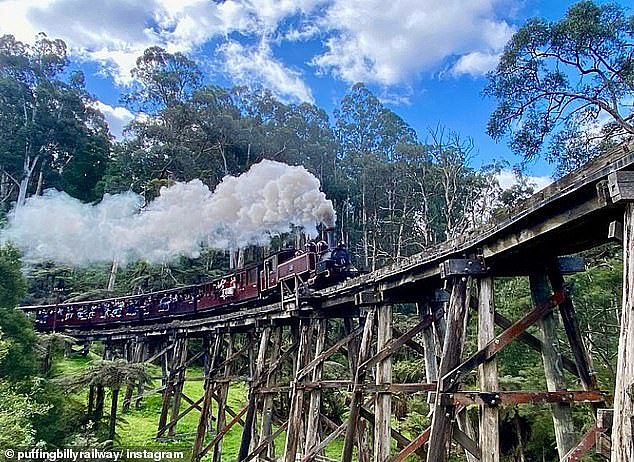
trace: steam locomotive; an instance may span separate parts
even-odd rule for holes
[[[219,312],[229,308],[254,303],[271,303],[281,298],[284,291],[309,290],[332,285],[359,274],[352,262],[351,254],[342,243],[336,244],[334,229],[326,229],[327,241],[309,242],[303,250],[288,248],[272,254],[259,263],[239,269],[234,272],[201,284],[139,295],[100,300],[21,308],[29,314],[35,316],[36,328],[43,331],[71,329],[87,329],[103,325],[157,322],[166,318],[191,317],[207,312]]]

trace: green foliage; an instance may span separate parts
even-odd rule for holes
[[[15,386],[8,383],[0,378],[0,447],[15,447],[17,444],[25,447],[32,447],[36,441],[36,430],[33,422],[36,417],[46,414],[48,410],[48,406],[35,401],[31,395],[22,393],[16,390]]]
[[[24,295],[26,287],[25,281],[21,272],[21,263],[19,254],[17,250],[10,246],[4,246],[0,248],[0,307],[5,308],[11,308],[15,307]]]
[[[543,153],[545,143],[547,158],[556,164],[560,174],[567,173],[598,153],[606,146],[626,135],[634,134],[631,105],[627,101],[634,93],[634,17],[628,17],[624,9],[616,4],[597,4],[590,1],[582,1],[570,7],[562,21],[550,23],[540,18],[531,19],[515,34],[507,45],[496,70],[489,74],[489,84],[484,93],[497,99],[498,105],[488,123],[488,133],[496,139],[507,138],[513,151],[529,159]],[[611,121],[598,129],[592,128],[605,115]]]
[[[124,360],[98,360],[91,363],[81,370],[55,379],[55,383],[70,392],[77,391],[92,385],[115,389],[119,389],[123,385],[130,383],[141,383],[146,384],[151,383],[151,379],[143,364],[135,363],[129,363]]]
[[[62,41],[48,39],[45,34],[39,34],[34,45],[26,45],[8,34],[0,38],[0,130],[3,134],[0,144],[0,172],[3,176],[3,182],[9,180],[14,183],[14,194],[7,194],[0,200],[5,201],[17,200],[18,205],[22,205],[29,193],[41,193],[42,188],[51,187],[62,189],[82,200],[95,200],[97,196],[95,188],[105,169],[110,146],[110,137],[102,114],[92,107],[94,100],[83,87],[83,76],[73,72],[68,79],[64,79],[68,64],[66,44]]]

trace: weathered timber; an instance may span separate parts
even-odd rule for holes
[[[273,412],[273,408],[274,402],[272,394],[265,394],[262,399],[262,412],[259,442],[268,441],[271,443],[266,446],[266,457],[275,458],[275,449],[274,438],[270,438],[272,434]],[[272,363],[272,359],[279,357],[280,347],[282,339],[282,328],[276,328],[272,331],[270,340],[271,344],[270,350],[268,356],[268,364]],[[266,373],[265,387],[272,387],[276,381],[278,374],[276,369]],[[263,389],[259,389],[259,393],[263,393]]]
[[[218,399],[217,400],[216,435],[215,442],[213,445],[213,462],[220,462],[222,451],[222,438],[218,438],[218,436],[224,434],[226,423],[226,410],[229,387],[229,382],[223,382],[218,385],[217,390]],[[226,350],[225,356],[226,358],[224,368],[221,373],[223,377],[228,377],[232,374],[233,364],[227,360],[233,356],[233,344],[234,336],[227,334],[227,341],[225,346]],[[232,426],[240,419],[234,417]]]
[[[608,240],[615,241],[619,243],[623,243],[623,225],[621,221],[614,220],[609,223],[608,230],[608,237],[607,235]]]
[[[265,327],[261,333],[254,374],[250,385],[247,409],[245,420],[238,457],[238,462],[244,461],[249,454],[250,447],[252,442],[254,422],[257,404],[257,388],[263,379],[262,377],[265,366],[266,351],[268,346],[271,334],[271,327]]]
[[[390,430],[391,436],[395,441],[398,449],[402,449],[409,445],[411,442],[407,437],[397,430],[391,427]],[[362,406],[360,409],[360,417],[367,421],[373,426],[375,425],[376,419],[375,415],[365,407]],[[425,454],[424,451],[418,451],[417,453],[423,458]]]
[[[186,339],[180,338],[174,338],[175,345],[169,363],[167,360],[167,351],[164,357],[164,374],[168,374],[165,380],[165,388],[163,392],[161,410],[158,425],[158,429],[156,438],[161,438],[164,434],[163,432],[166,427],[170,406],[173,396],[176,403],[175,390],[179,390],[178,386],[180,382],[180,378],[179,367],[181,363],[183,355],[183,342],[185,342],[185,356],[186,354]],[[176,413],[172,412],[171,421],[178,415],[178,410]],[[169,436],[173,436],[174,426],[168,429],[173,433]],[[178,398],[180,401],[180,394]]]
[[[288,420],[282,424],[280,426],[275,432],[268,436],[257,446],[254,449],[244,460],[244,462],[247,462],[258,456],[269,447],[274,447],[274,441],[282,432],[286,431],[288,424]],[[262,456],[267,460],[274,460],[273,458],[266,456]]]
[[[176,364],[175,362],[176,370],[173,377],[175,382],[173,389],[173,401],[171,411],[171,420],[174,421],[174,420],[178,421],[177,416],[179,415],[180,405],[185,378],[187,362],[188,348],[188,343],[187,338],[182,338],[178,347],[178,356]],[[168,437],[174,437],[175,435],[176,425],[172,425],[168,431]]]
[[[465,450],[467,452],[477,460],[481,460],[481,453],[480,449],[475,441],[467,434],[458,428],[454,428],[452,435],[455,441],[459,443]]]
[[[403,462],[405,459],[418,450],[426,443],[429,441],[431,431],[431,427],[429,427],[413,440],[395,456],[392,462]]]
[[[201,452],[200,457],[204,457],[209,451],[212,447],[216,447],[222,440],[223,438],[235,424],[239,422],[241,417],[246,413],[248,409],[248,405],[242,409],[233,417],[231,421],[227,423],[205,447]]]
[[[308,415],[307,420],[305,454],[309,453],[319,442],[320,428],[321,391],[318,387],[310,391],[310,398]],[[328,319],[322,319],[317,321],[317,326],[315,344],[315,353],[316,359],[321,356],[324,348],[328,326]],[[312,379],[313,382],[320,382],[322,378],[323,366],[322,361],[313,368]]]
[[[351,462],[358,420],[363,398],[363,393],[362,389],[359,385],[364,381],[365,376],[365,372],[359,368],[356,369],[354,380],[354,388],[350,405],[350,410],[346,428],[346,432],[341,462]],[[358,356],[355,363],[359,364],[369,357],[372,344],[373,329],[375,318],[375,308],[370,308],[366,315],[362,339],[359,348]],[[349,355],[353,355],[357,352],[349,351]]]
[[[500,406],[523,404],[558,403],[596,403],[604,401],[607,395],[605,392],[594,390],[560,390],[558,391],[499,391],[495,392],[477,391],[454,391],[450,393],[444,393],[440,396],[440,400],[447,405],[453,404],[472,405],[478,405],[487,408],[493,408]]]
[[[566,385],[564,373],[561,367],[561,356],[559,352],[555,318],[551,310],[538,319],[538,323],[543,338],[542,345],[542,356],[548,391],[566,390]],[[557,448],[561,460],[575,445],[575,432],[570,403],[556,403],[551,405]],[[531,274],[529,278],[532,299],[534,304],[540,304],[549,299],[551,292],[546,272]]]
[[[362,332],[362,328],[358,327],[327,349],[321,352],[315,358],[296,374],[297,381],[298,380],[302,379],[317,367],[322,365],[324,361],[337,352],[346,344],[350,342],[352,338],[358,336]]]
[[[617,171],[609,174],[607,178],[608,184],[608,189],[613,203],[617,203],[623,201],[634,201],[634,171]]]
[[[542,350],[542,341],[528,332],[524,331],[516,338],[540,354]],[[566,356],[562,356],[562,367],[575,376],[579,377],[579,373],[575,362]],[[495,312],[495,324],[506,330],[513,325],[513,322],[499,313],[500,312]]]
[[[142,362],[143,352],[145,343],[141,337],[138,337],[132,340],[132,344],[129,348],[129,355],[126,359],[131,363],[137,363]],[[122,412],[127,413],[130,408],[134,392],[135,386],[139,385],[131,381],[127,383],[123,401]],[[140,393],[136,394],[142,394],[142,383]]]
[[[369,462],[370,454],[368,439],[368,435],[366,429],[366,422],[358,421],[357,433],[354,439],[357,449],[357,457],[360,462]],[[357,355],[359,351],[360,340],[358,335],[351,337],[346,347],[346,351],[350,376],[354,382],[358,368],[359,363],[359,359]],[[348,317],[344,319],[344,331],[348,337],[355,329],[353,329],[354,326],[353,319]],[[360,322],[357,329],[361,329],[363,332],[363,324]]]
[[[390,353],[381,355],[376,364],[376,385],[392,384],[392,360],[390,355],[399,345],[398,341],[391,345],[392,335],[392,305],[382,305],[377,308],[377,349],[381,351],[389,351]],[[388,391],[378,391],[375,395],[374,452],[374,462],[387,462],[390,458],[391,428],[391,393]],[[372,361],[364,361],[359,367],[364,367],[364,364]],[[395,348],[391,350],[390,345]],[[401,344],[405,343],[403,339]],[[410,331],[406,336],[412,332]]]
[[[521,319],[517,321],[510,327],[465,361],[447,374],[442,379],[445,389],[448,391],[455,388],[462,379],[472,370],[481,364],[491,359],[501,350],[528,328],[537,322],[553,310],[553,308],[563,301],[566,297],[563,292],[557,292],[550,297],[542,300],[536,304],[535,308],[528,313]]]
[[[452,276],[482,275],[486,273],[487,270],[483,260],[479,259],[449,259],[444,261],[440,265],[440,274],[441,278],[445,279]]]
[[[446,318],[447,326],[439,370],[439,374],[444,377],[458,365],[464,339],[462,338],[464,318],[467,310],[466,301],[467,278],[456,277],[451,280],[452,289]],[[445,406],[437,399],[434,405],[429,446],[427,454],[427,462],[445,462],[449,457],[451,435],[451,422],[455,409],[451,406]],[[446,392],[443,380],[438,380],[437,394]]]
[[[347,426],[345,422],[332,432],[307,454],[301,459],[301,462],[311,462],[319,452],[323,451],[327,446],[329,444],[338,437],[343,434]]]
[[[437,383],[438,379],[438,358],[436,355],[436,338],[434,333],[433,324],[423,330],[422,335],[423,350],[422,351],[425,367],[425,378],[428,383]],[[419,317],[424,318],[432,315],[429,309],[429,305],[425,303],[418,303],[418,307]],[[436,396],[429,392],[427,401],[431,405]]]
[[[199,462],[204,455],[202,452],[204,445],[205,436],[207,431],[214,392],[213,376],[207,374],[207,379],[204,383],[204,397],[195,439],[193,444],[191,462]],[[209,372],[213,371],[215,363],[217,359],[221,345],[222,338],[222,334],[216,334],[213,342],[207,342],[206,360],[207,368]]]
[[[202,397],[195,401],[187,400],[192,401],[188,404],[190,404],[184,411],[180,412],[178,416],[168,423],[166,427],[163,431],[167,430],[172,427],[176,425],[178,421],[195,409],[202,411],[202,409],[200,406],[204,399],[204,395]],[[182,398],[185,398],[184,394]]]
[[[303,425],[304,391],[301,387],[298,387],[298,381],[296,378],[292,383],[290,411],[289,412],[289,423],[287,431],[286,438],[284,458],[285,462],[295,462],[296,456],[301,441],[301,436],[304,430]],[[305,319],[301,319],[299,329],[299,344],[297,358],[296,371],[301,370],[308,362],[308,355],[310,351],[310,343],[312,331],[312,324],[311,320]]]
[[[418,334],[432,325],[438,318],[438,314],[434,313],[427,316],[408,331],[397,338],[390,338],[387,342],[384,347],[379,350],[375,355],[362,363],[359,367],[366,370],[378,364],[388,358],[393,354],[401,347],[409,342]]]
[[[571,298],[567,297],[559,306],[562,321],[576,365],[577,369],[583,388],[587,390],[593,390],[597,389],[597,385],[596,374],[593,367],[591,358],[584,343],[577,320],[573,303]],[[553,290],[558,291],[563,290],[565,281],[561,272],[556,269],[549,270],[549,279]]]
[[[598,434],[603,431],[595,423],[582,437],[579,443],[568,452],[561,460],[561,462],[580,462],[585,455],[595,446]]]
[[[614,395],[614,418],[612,432],[612,447],[611,462],[634,462],[634,202],[628,202],[625,207],[623,234],[623,289],[621,322],[618,354],[616,383]]]
[[[478,318],[478,348],[483,349],[495,336],[494,315],[495,309],[493,279],[489,277],[479,279]],[[483,462],[499,462],[499,413],[496,407],[480,406],[480,425],[479,440],[481,453],[480,458]],[[493,358],[482,363],[479,369],[478,378],[480,389],[491,392],[495,392],[499,390],[497,367],[496,360]]]

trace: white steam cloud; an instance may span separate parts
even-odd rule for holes
[[[137,259],[144,259],[151,262],[164,262],[180,255],[197,257],[203,245],[220,249],[235,249],[249,244],[267,242],[271,235],[289,230],[289,225],[303,226],[309,234],[316,234],[316,223],[334,224],[335,214],[332,204],[320,190],[320,182],[303,167],[263,160],[238,177],[226,176],[213,192],[199,180],[176,184],[168,188],[162,188],[159,196],[139,212],[143,198],[131,192],[115,195],[106,195],[98,205],[84,204],[62,192],[47,190],[44,195],[29,198],[25,204],[10,215],[8,227],[2,232],[1,241],[12,241],[23,252],[25,261],[33,262],[47,260],[76,265],[108,261],[115,259],[123,263]]]

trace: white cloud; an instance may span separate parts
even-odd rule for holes
[[[404,82],[423,71],[437,69],[448,59],[473,53],[492,54],[499,52],[512,33],[512,28],[503,20],[497,18],[496,9],[501,0],[480,0],[466,2],[462,0],[395,0],[387,3],[381,0],[334,0],[322,20],[322,25],[334,33],[325,43],[327,51],[313,59],[312,63],[323,72],[329,72],[349,82],[361,81],[372,82],[384,85],[394,85]]]
[[[261,83],[264,87],[269,89],[280,98],[285,101],[302,102],[314,103],[314,99],[310,89],[302,80],[299,72],[287,68],[273,57],[270,48],[266,41],[262,41],[259,46],[252,48],[246,47],[235,41],[230,41],[220,47],[220,51],[224,57],[224,71],[237,83],[248,85],[255,80]]]
[[[196,54],[212,48],[227,60],[223,65],[237,82],[270,86],[281,98],[312,101],[312,96],[299,71],[289,68],[270,46],[271,40],[285,41],[288,47],[301,46],[303,40],[322,39],[325,51],[308,58],[318,72],[329,73],[348,82],[364,81],[385,86],[408,84],[419,73],[446,68],[453,63],[452,75],[478,75],[488,69],[512,33],[512,28],[497,12],[516,0],[397,0],[389,2],[378,0],[105,0],[90,2],[83,0],[0,0],[0,33],[11,33],[21,40],[31,42],[37,32],[44,31],[51,37],[63,38],[76,58],[96,62],[121,85],[130,84],[130,69],[146,47],[157,45],[173,52]],[[246,42],[263,44],[255,48],[246,46]],[[237,64],[237,70],[230,67]]]
[[[498,183],[503,190],[509,189],[513,186],[518,183],[518,179],[515,173],[512,170],[504,169],[503,168],[497,176]],[[534,187],[535,192],[539,191],[549,185],[553,182],[553,178],[546,176],[526,176],[527,183]]]
[[[94,105],[103,115],[109,127],[111,134],[117,139],[123,138],[123,130],[131,121],[135,119],[135,114],[124,107],[118,106],[114,107],[97,100]]]
[[[497,65],[500,55],[496,53],[486,53],[477,51],[461,56],[452,68],[452,74],[456,76],[465,75],[470,75],[473,77],[479,77],[494,69]]]
[[[325,0],[228,0],[221,2],[205,0],[102,0],[88,3],[84,0],[0,0],[0,34],[11,33],[24,42],[32,42],[38,32],[43,31],[51,37],[63,39],[69,46],[71,54],[80,59],[100,63],[102,71],[112,76],[118,85],[128,85],[131,81],[130,70],[134,67],[136,59],[148,47],[156,45],[166,48],[170,52],[196,53],[205,44],[212,40],[226,41],[229,34],[235,32],[260,39],[273,34],[284,19],[295,14],[306,15]],[[269,50],[245,53],[255,58],[261,71],[251,74],[235,72],[231,75],[249,79],[251,83],[261,77],[260,83],[282,91],[281,95],[311,101],[310,92],[297,72],[286,68]],[[226,55],[234,64],[239,63],[239,53],[235,52]]]

